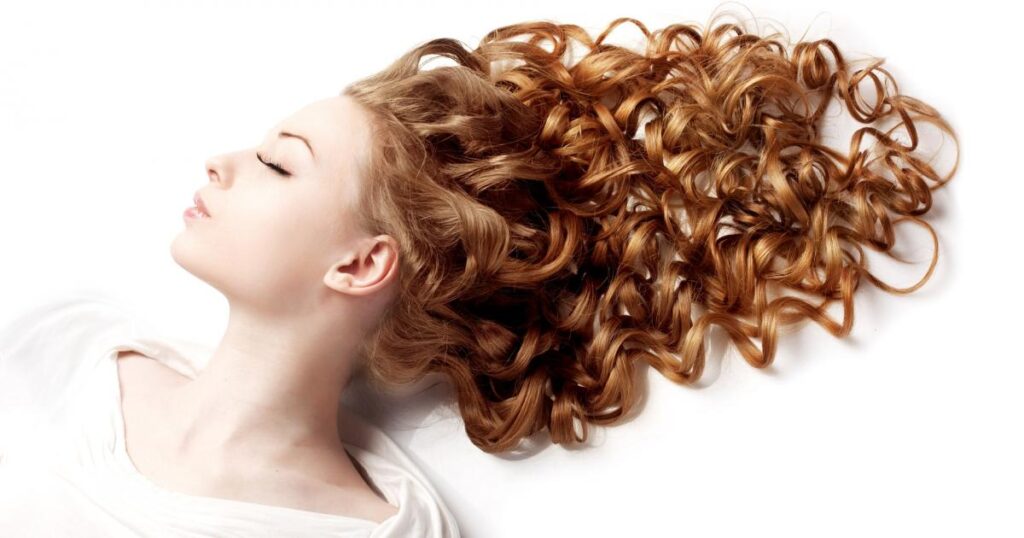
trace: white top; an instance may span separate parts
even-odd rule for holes
[[[228,536],[460,537],[456,521],[421,471],[383,431],[340,405],[343,444],[349,453],[365,470],[372,485],[400,510],[380,524],[371,520],[230,499],[190,495],[163,488],[140,473],[127,455],[116,363],[117,351],[132,349],[156,359],[186,376],[194,377],[213,350],[190,341],[162,336],[115,304],[100,299],[76,297],[43,303],[0,327],[0,528],[6,536]]]

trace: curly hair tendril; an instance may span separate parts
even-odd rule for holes
[[[590,424],[613,425],[637,403],[635,362],[642,360],[676,383],[693,383],[703,375],[706,333],[714,326],[722,327],[749,365],[762,369],[773,362],[780,327],[810,318],[837,337],[848,335],[854,322],[853,295],[863,278],[891,294],[913,293],[930,278],[938,258],[938,236],[923,217],[932,206],[932,192],[954,176],[959,159],[943,177],[919,153],[918,124],[928,121],[957,140],[953,130],[933,107],[900,92],[879,58],[855,70],[831,40],[800,41],[788,48],[775,34],[760,37],[731,22],[702,29],[678,23],[652,33],[636,19],[617,18],[595,40],[580,26],[537,20],[490,30],[473,51],[452,38],[435,39],[415,47],[381,71],[347,85],[342,93],[356,99],[371,115],[375,139],[363,171],[366,182],[357,209],[367,230],[392,235],[400,245],[400,293],[363,349],[370,379],[382,385],[411,383],[434,371],[451,381],[468,436],[482,451],[499,452],[515,448],[524,438],[546,428],[553,443],[584,443]],[[864,246],[894,258],[895,225],[910,220],[930,232],[935,253],[923,279],[906,289],[889,286],[869,271]],[[845,153],[822,144],[820,131],[824,110],[834,96],[860,124]],[[623,22],[635,23],[647,39],[643,53],[603,42]],[[572,40],[587,46],[588,53],[572,66],[563,61]],[[420,61],[434,54],[457,64],[426,69]],[[832,320],[825,307],[842,300],[843,321]],[[878,124],[889,117],[900,121],[884,132]],[[510,68],[494,69],[500,60],[512,61]]]

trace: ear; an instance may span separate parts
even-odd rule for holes
[[[373,294],[388,286],[397,276],[398,249],[396,241],[388,235],[381,235],[361,241],[357,249],[349,252],[333,264],[323,278],[324,284],[337,291],[351,295],[362,296]]]

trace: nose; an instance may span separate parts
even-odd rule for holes
[[[221,167],[221,162],[216,158],[209,158],[205,163],[206,170],[210,181],[216,183],[221,183],[223,179],[221,175],[222,168]]]

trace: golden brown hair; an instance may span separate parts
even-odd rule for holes
[[[713,325],[723,328],[749,364],[762,369],[773,362],[779,327],[811,318],[838,338],[848,334],[854,321],[853,296],[862,278],[891,293],[912,293],[930,277],[938,257],[938,237],[922,217],[932,207],[932,192],[953,177],[958,161],[943,178],[919,155],[918,122],[931,122],[956,139],[952,129],[933,107],[900,92],[878,58],[854,70],[831,40],[799,41],[789,51],[777,33],[758,37],[734,22],[700,28],[678,23],[652,33],[636,19],[619,18],[594,39],[582,27],[537,20],[491,30],[473,51],[450,38],[434,39],[410,50],[384,69],[343,89],[371,113],[375,134],[358,211],[368,231],[393,235],[400,245],[400,293],[364,350],[372,382],[405,384],[437,371],[452,381],[467,434],[482,451],[499,452],[515,448],[522,439],[546,427],[554,443],[584,442],[588,424],[613,424],[629,412],[636,400],[637,360],[645,361],[675,382],[692,383],[703,374],[705,336]],[[925,227],[933,237],[934,254],[924,278],[908,288],[889,287],[868,270],[864,246],[894,257],[894,225],[907,219]],[[845,153],[820,142],[821,116],[833,96],[855,120],[870,125],[857,128]],[[602,42],[622,22],[633,22],[647,38],[644,52]],[[564,61],[574,39],[589,51],[574,64]],[[840,299],[844,308],[842,323],[828,317],[825,306]],[[427,69],[420,61],[433,54],[456,63]],[[899,121],[886,131],[876,126],[888,117]]]

